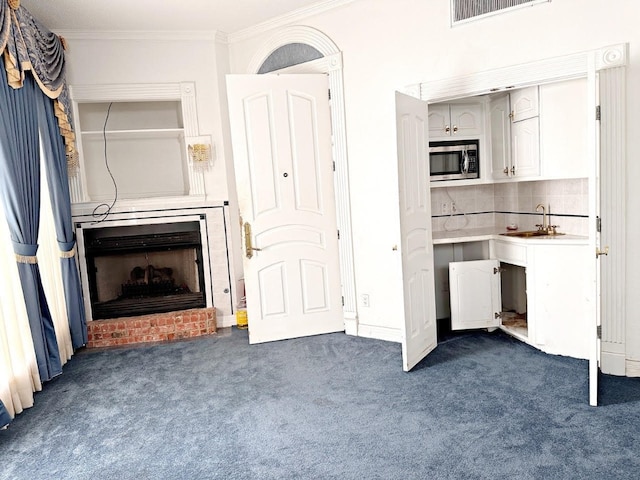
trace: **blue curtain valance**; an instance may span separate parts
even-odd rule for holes
[[[30,70],[40,89],[50,98],[54,99],[54,109],[61,135],[64,139],[66,156],[70,172],[74,174],[77,166],[77,157],[71,112],[71,103],[65,79],[64,39],[51,32],[33,17],[25,8],[21,7],[19,0],[0,0],[0,51],[3,55],[4,66],[7,73],[7,82],[14,89],[20,88],[24,85],[25,71]]]

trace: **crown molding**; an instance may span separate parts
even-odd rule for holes
[[[164,40],[196,40],[215,41],[223,43],[227,43],[227,34],[213,30],[207,31],[108,31],[92,31],[70,30],[55,30],[56,34],[70,40],[102,40],[106,41],[119,40],[151,40],[155,41]]]
[[[228,35],[228,43],[230,44],[242,41],[270,30],[284,26],[293,23],[298,22],[308,17],[354,2],[355,0],[326,0],[316,4],[298,9],[264,22],[260,23],[248,28],[232,33]]]

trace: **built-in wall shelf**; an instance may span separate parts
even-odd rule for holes
[[[70,181],[72,203],[87,203],[115,198],[116,190],[119,201],[147,198],[184,197],[204,196],[204,183],[203,172],[195,170],[188,160],[185,138],[199,136],[194,84],[189,82],[165,84],[103,85],[87,85],[71,86],[70,90],[73,103],[80,171]]]
[[[153,138],[160,138],[164,137],[173,138],[180,138],[184,137],[184,130],[167,128],[168,129],[156,129],[152,130],[146,129],[124,130],[92,131],[82,131],[81,134],[84,140],[97,138],[102,139],[105,135],[109,138],[118,139]]]

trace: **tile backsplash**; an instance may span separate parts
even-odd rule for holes
[[[456,230],[489,227],[505,228],[508,224],[515,223],[520,230],[536,229],[535,224],[541,223],[541,212],[536,212],[536,205],[542,204],[548,207],[550,212],[549,223],[558,226],[558,231],[571,234],[588,235],[588,179],[563,179],[525,182],[515,182],[455,187],[431,188],[432,227],[434,231]]]

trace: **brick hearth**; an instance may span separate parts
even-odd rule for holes
[[[152,342],[160,342],[206,335],[217,333],[215,308],[204,308],[173,312],[154,314],[132,317],[127,317],[104,320],[96,320],[87,322],[88,334],[87,348],[110,347]]]

